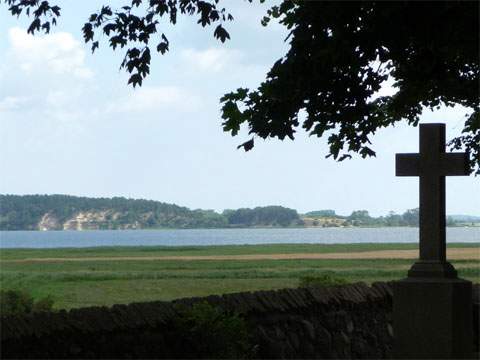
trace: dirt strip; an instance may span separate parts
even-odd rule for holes
[[[183,260],[187,261],[196,260],[276,260],[309,259],[413,259],[418,258],[418,250],[381,250],[377,251],[355,252],[331,253],[303,253],[281,254],[261,254],[239,255],[175,256],[141,256],[97,257],[54,258],[30,258],[14,260],[6,260],[2,262],[66,262],[75,261],[79,262],[84,261],[150,261]],[[480,249],[476,248],[451,248],[447,250],[447,258],[453,260],[480,260]]]

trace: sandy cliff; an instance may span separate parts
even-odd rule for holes
[[[117,224],[115,223],[121,215],[119,212],[115,212],[112,210],[104,210],[102,211],[79,211],[69,218],[61,221],[51,213],[46,213],[41,219],[37,226],[38,230],[46,231],[49,230],[87,230],[110,229],[136,229],[140,227],[137,221],[130,223]]]

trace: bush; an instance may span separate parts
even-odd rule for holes
[[[53,298],[50,295],[46,297],[39,300],[35,303],[34,302],[33,312],[50,311],[52,311],[53,306],[54,302]]]
[[[299,279],[299,287],[316,287],[331,286],[348,284],[348,281],[344,278],[332,276],[332,275],[328,273],[314,276],[306,276]]]
[[[54,300],[49,296],[43,298],[35,302],[33,297],[27,292],[18,290],[9,290],[5,291],[0,291],[0,316],[27,314],[35,312],[48,311],[52,311]]]
[[[178,315],[174,321],[174,328],[176,333],[181,337],[185,350],[188,351],[187,357],[202,358],[248,358],[251,354],[251,349],[247,327],[245,320],[237,314],[226,312],[219,308],[213,306],[206,302],[201,302],[190,307],[180,306],[177,307]]]

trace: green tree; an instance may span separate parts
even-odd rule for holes
[[[451,216],[447,216],[446,221],[446,226],[455,226],[457,225],[455,220]]]
[[[229,225],[234,226],[287,226],[295,224],[295,225],[299,224],[299,216],[296,210],[291,209],[279,206],[269,206],[265,207],[257,207],[253,209],[245,208],[234,210],[225,210],[223,213],[227,220]]]
[[[416,209],[410,209],[406,211],[406,212],[402,214],[402,217],[407,226],[418,226],[419,222],[419,208],[414,208]]]
[[[262,21],[266,26],[271,19],[278,19],[289,31],[290,50],[274,64],[263,83],[255,90],[241,88],[222,97],[223,129],[236,136],[242,126],[246,126],[253,137],[241,145],[246,151],[254,147],[254,137],[266,138],[293,139],[297,128],[301,126],[313,136],[328,137],[329,155],[340,161],[358,153],[363,157],[374,156],[375,152],[370,146],[370,137],[378,130],[404,120],[415,127],[424,108],[434,109],[443,104],[448,106],[461,105],[468,109],[462,135],[452,140],[450,144],[453,149],[465,148],[471,155],[471,167],[480,175],[480,113],[478,85],[479,81],[479,2],[444,1],[438,2],[401,1],[395,2],[361,1],[349,2],[283,0],[279,6],[273,6]],[[174,25],[179,15],[193,16],[201,26],[215,25],[213,36],[223,42],[230,38],[224,24],[234,18],[221,4],[221,0],[124,0],[124,5],[116,8],[106,5],[99,11],[90,15],[83,28],[84,38],[94,52],[99,46],[99,33],[103,33],[113,49],[126,48],[121,67],[131,74],[128,83],[139,86],[150,71],[151,45],[162,55],[169,50],[169,42],[165,33],[159,33],[159,22],[165,17]],[[41,0],[4,0],[13,15],[30,14],[34,17],[28,32],[49,31],[60,15],[60,7]],[[394,80],[394,86],[398,91],[393,96],[378,96],[382,83],[390,77]],[[303,121],[298,115],[303,112],[307,115]]]
[[[387,226],[401,226],[405,225],[405,222],[402,215],[396,214],[395,212],[391,211],[390,211],[387,216],[383,219],[384,224]]]
[[[307,212],[305,215],[307,216],[318,217],[337,217],[335,210],[318,210],[316,211]]]
[[[370,216],[368,211],[366,210],[357,210],[352,212],[350,216],[346,217],[348,218],[346,219],[352,223],[352,225],[367,226],[374,226],[383,225],[384,222],[382,218],[374,218]]]
[[[371,218],[368,211],[366,210],[357,210],[352,212],[348,219],[353,220],[364,220],[371,219]]]

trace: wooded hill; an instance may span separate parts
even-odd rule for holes
[[[106,198],[93,198],[62,195],[0,195],[0,230],[73,230],[96,229],[142,229],[165,228],[214,228],[268,226],[282,226],[299,225],[300,219],[298,213],[294,210],[278,206],[259,207],[252,209],[227,210],[220,214],[212,210],[193,210],[173,204],[169,204],[150,200],[127,199],[122,197]]]
[[[410,209],[401,214],[397,214],[391,211],[387,216],[372,217],[367,210],[356,210],[347,216],[337,215],[334,210],[322,210],[307,212],[302,219],[307,223],[312,222],[312,226],[362,226],[366,227],[397,226],[418,226],[419,222],[419,208],[414,209]],[[449,223],[451,226],[451,221]]]
[[[391,212],[387,216],[373,217],[365,210],[357,210],[346,216],[336,214],[334,210],[318,210],[299,215],[296,210],[278,206],[270,206],[253,208],[229,209],[219,213],[212,210],[190,209],[186,207],[150,200],[127,199],[122,197],[106,198],[93,198],[62,195],[0,195],[0,230],[70,230],[109,229],[208,228],[275,227],[303,226],[308,227],[348,227],[352,226],[369,227],[398,226],[418,226],[418,208],[408,210],[402,214]],[[478,217],[463,215],[447,216],[447,226],[479,226]]]

